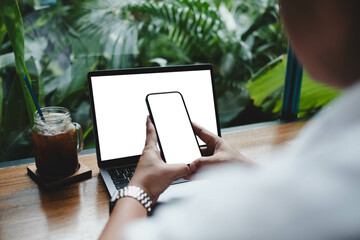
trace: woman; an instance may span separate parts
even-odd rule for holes
[[[129,197],[120,198],[116,204],[112,214],[101,236],[102,239],[329,239],[360,238],[360,149],[360,109],[357,105],[360,100],[360,40],[358,23],[360,23],[360,1],[354,0],[280,0],[280,10],[285,29],[296,55],[314,78],[325,83],[346,89],[344,94],[310,121],[297,138],[297,143],[294,148],[275,157],[276,161],[272,161],[263,166],[257,166],[223,140],[199,126],[194,125],[196,133],[207,145],[205,156],[194,161],[189,167],[183,164],[169,165],[162,161],[156,146],[157,140],[153,125],[147,120],[147,136],[145,146],[136,171],[129,185],[141,188],[150,197],[153,206],[160,195],[174,180],[192,175],[199,170],[206,169],[198,176],[208,180],[188,199],[160,208],[153,217],[147,218],[147,209],[136,199]],[[216,170],[211,165],[217,165]]]

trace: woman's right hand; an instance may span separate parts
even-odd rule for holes
[[[204,167],[216,164],[224,163],[229,162],[236,162],[248,164],[255,164],[243,155],[235,148],[223,139],[212,133],[206,129],[195,123],[193,123],[193,127],[196,134],[201,140],[205,142],[207,146],[201,149],[202,156],[194,161],[190,164],[190,169],[192,173]]]

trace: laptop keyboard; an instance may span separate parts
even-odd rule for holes
[[[129,167],[121,168],[117,168],[108,170],[109,173],[117,189],[123,188],[124,187],[128,184],[132,177],[135,171],[136,166],[127,166]]]

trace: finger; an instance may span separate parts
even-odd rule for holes
[[[219,137],[206,129],[199,125],[193,122],[192,122],[194,130],[196,134],[200,139],[206,143],[213,142],[211,141],[216,141]]]
[[[197,159],[190,164],[189,167],[190,174],[187,176],[183,178],[190,181],[195,175],[197,171],[198,170],[203,167],[207,165],[210,165],[213,161],[211,157],[202,157],[198,159]]]
[[[193,162],[189,165],[190,172],[192,173],[196,172],[197,168],[196,166],[196,162],[195,161]]]
[[[174,181],[178,179],[182,178],[190,174],[190,170],[188,166],[185,164],[166,164],[167,171],[169,175],[173,180]]]
[[[154,147],[158,146],[157,145],[157,137],[154,125],[152,123],[149,116],[147,117],[146,126],[146,137],[145,146]]]
[[[207,166],[212,165],[215,163],[220,162],[213,157],[214,156],[210,156],[208,157],[201,157],[197,159],[193,162],[190,164],[190,168],[192,172],[194,172],[202,168]]]

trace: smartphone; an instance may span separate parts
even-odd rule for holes
[[[193,161],[201,156],[200,148],[187,110],[183,96],[180,92],[164,92],[160,93],[151,93],[146,96],[146,102],[151,120],[155,127],[158,139],[158,143],[163,160],[167,163],[182,163],[189,164]]]

